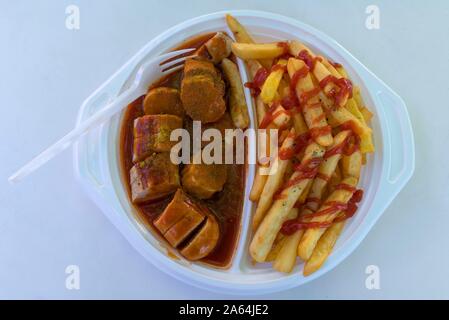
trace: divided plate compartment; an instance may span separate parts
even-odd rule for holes
[[[303,263],[298,263],[293,273],[287,275],[274,271],[270,264],[253,264],[247,250],[252,236],[251,225],[252,214],[255,208],[248,198],[254,176],[255,166],[248,167],[244,206],[241,223],[241,231],[235,255],[231,267],[225,270],[187,261],[178,255],[179,259],[170,258],[167,253],[169,249],[159,237],[145,226],[133,208],[128,198],[120,170],[118,149],[120,125],[123,114],[117,115],[108,123],[86,134],[74,147],[74,164],[76,175],[90,196],[138,252],[161,270],[180,280],[195,286],[222,293],[245,294],[260,294],[283,290],[303,284],[322,275],[336,266],[356,248],[389,204],[410,178],[414,169],[414,150],[413,135],[405,104],[394,92],[368,70],[348,52],[329,37],[314,29],[293,19],[269,13],[254,11],[227,11],[203,16],[187,21],[168,30],[151,41],[132,58],[84,102],[79,113],[77,124],[102,107],[126,88],[140,65],[147,59],[168,51],[189,38],[205,33],[225,30],[232,35],[226,25],[224,15],[229,13],[236,17],[258,41],[273,41],[297,39],[309,46],[316,52],[344,65],[355,85],[359,86],[366,104],[374,114],[372,124],[376,153],[368,156],[368,164],[364,166],[359,186],[365,190],[364,198],[355,217],[349,220],[331,255],[320,270],[308,277],[302,277]],[[246,89],[247,102],[250,107],[251,127],[254,128],[255,116],[250,92]],[[248,148],[248,158],[254,161],[256,154],[256,145],[249,143]],[[243,82],[248,81],[243,62],[238,59]]]

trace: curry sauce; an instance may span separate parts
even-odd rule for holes
[[[225,268],[229,266],[235,251],[240,232],[246,176],[246,165],[242,164],[226,164],[227,176],[227,180],[222,191],[217,193],[209,199],[199,201],[204,205],[213,213],[219,223],[220,231],[220,238],[216,247],[209,255],[200,261],[210,265],[221,268]],[[135,119],[144,115],[143,106],[144,95],[129,105],[126,110],[121,124],[120,141],[120,157],[121,169],[128,194],[130,200],[131,198],[131,188],[129,174],[130,170],[133,166],[133,124]],[[171,201],[174,195],[173,194],[156,201],[139,204],[133,204],[134,208],[141,218],[143,218],[152,231],[160,234],[158,230],[153,227],[153,223],[164,210]],[[183,70],[179,70],[166,76],[150,86],[150,89],[161,87],[167,87],[179,89],[183,75]],[[213,37],[216,33],[211,33],[197,37],[186,42],[176,49],[191,48],[199,48],[206,42]]]

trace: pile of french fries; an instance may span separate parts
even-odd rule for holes
[[[291,273],[297,263],[298,257],[305,262],[302,274],[306,276],[316,271],[323,265],[333,248],[345,225],[345,219],[340,219],[345,213],[345,208],[332,208],[333,203],[346,204],[350,202],[356,192],[362,165],[366,163],[366,154],[374,152],[371,129],[369,124],[373,115],[365,106],[358,87],[350,86],[350,91],[345,92],[337,86],[336,81],[325,82],[327,78],[337,79],[343,83],[349,79],[344,67],[316,54],[304,44],[296,40],[287,41],[283,43],[256,43],[245,28],[233,17],[229,15],[225,18],[236,40],[232,47],[233,53],[246,62],[250,78],[254,79],[261,68],[269,71],[258,93],[254,96],[258,123],[262,124],[268,113],[275,116],[266,129],[279,129],[280,151],[294,148],[300,136],[314,132],[320,132],[312,136],[302,150],[298,150],[292,158],[284,159],[278,155],[273,166],[275,170],[268,175],[260,173],[266,164],[258,165],[249,200],[257,203],[257,208],[253,217],[253,229],[254,233],[249,250],[254,261],[259,263],[272,262],[273,268],[281,272]],[[303,107],[287,109],[279,101],[295,92],[298,100],[305,101]],[[331,152],[349,141],[350,137],[357,137],[358,147],[349,154],[342,152]],[[291,233],[281,232],[285,222],[294,219],[304,222],[304,227],[297,228]],[[306,168],[315,163],[315,171],[307,175],[295,168]],[[299,79],[293,80],[298,72],[304,72]],[[314,92],[306,101],[304,95]],[[341,92],[339,99],[335,98],[335,92]]]

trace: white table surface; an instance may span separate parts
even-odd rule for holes
[[[445,1],[256,1],[169,1],[158,1],[64,0],[14,1],[0,0],[0,105],[0,298],[125,298],[228,299],[234,297],[200,290],[176,281],[151,265],[132,248],[83,192],[73,176],[71,151],[66,152],[19,185],[10,186],[6,179],[15,169],[72,128],[80,104],[90,93],[150,39],[166,29],[184,20],[207,13],[229,9],[255,9],[275,12],[298,19],[323,31],[338,41],[402,96],[407,104],[414,128],[417,158],[415,175],[354,253],[336,268],[321,278],[299,288],[256,298],[288,299],[401,298],[449,298],[449,174],[447,142],[449,138],[449,41],[449,3]],[[68,31],[65,26],[65,8],[71,4],[78,5],[81,11],[80,31]],[[80,266],[81,275],[80,290],[67,290],[65,286],[65,267],[72,264]],[[372,3],[380,8],[380,30],[369,30],[365,27],[366,7]],[[380,290],[368,290],[365,285],[367,265],[377,265],[380,269]]]

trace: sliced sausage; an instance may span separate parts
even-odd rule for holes
[[[178,166],[171,162],[169,153],[161,153],[159,154],[153,154],[143,161],[136,164],[130,169],[130,176],[132,199],[133,203],[141,203],[146,201],[155,200],[175,192],[180,186],[180,182]]]
[[[220,234],[219,226],[215,217],[211,214],[209,214],[206,222],[199,232],[195,235],[193,239],[181,250],[181,254],[186,258],[192,261],[198,260],[203,258],[210,254],[215,248],[217,244]]]

